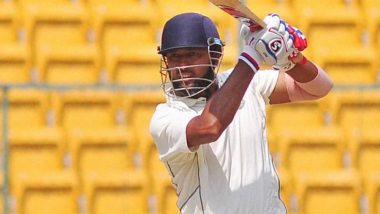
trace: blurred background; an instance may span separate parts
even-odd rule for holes
[[[38,214],[105,213],[109,214],[130,213],[168,214],[179,213],[176,208],[176,195],[167,172],[161,163],[149,132],[149,122],[156,105],[165,99],[160,87],[160,57],[156,53],[164,21],[181,12],[197,12],[211,17],[215,22],[226,45],[222,71],[233,66],[237,61],[239,50],[238,22],[205,0],[0,0],[0,87],[1,105],[0,118],[1,136],[0,213]],[[281,194],[290,214],[380,214],[380,0],[246,0],[246,4],[262,18],[269,13],[276,13],[305,33],[310,44],[304,55],[323,67],[335,81],[335,87],[328,96],[318,101],[277,106],[269,106],[267,118],[269,145],[281,179]]]

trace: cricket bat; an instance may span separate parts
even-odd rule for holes
[[[254,31],[262,29],[266,27],[266,26],[265,22],[261,19],[248,8],[238,0],[208,0],[212,3],[229,14],[237,19],[241,22],[248,23],[251,31],[254,32]]]

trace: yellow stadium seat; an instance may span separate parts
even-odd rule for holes
[[[272,156],[274,160],[274,163],[277,164],[278,162],[277,158],[278,150],[278,145],[276,144],[277,140],[276,141],[277,136],[276,134],[276,130],[273,129],[269,126],[267,126],[267,140],[270,152],[272,153]],[[267,111],[271,111],[268,109],[272,107],[271,106],[268,106],[267,109]]]
[[[47,52],[50,53],[57,50],[59,56],[62,48],[69,53],[77,51],[79,50],[75,50],[76,46],[81,46],[88,43],[87,33],[88,29],[88,19],[86,10],[83,4],[79,1],[74,2],[69,0],[55,1],[37,1],[21,0],[19,3],[23,18],[23,27],[25,34],[26,41],[29,45],[32,52],[32,62],[35,64],[39,64],[45,60]],[[47,54],[50,56],[55,54]]]
[[[11,1],[1,1],[0,4],[0,47],[4,44],[12,43],[18,40],[18,29],[17,29],[20,25],[20,17],[19,17],[16,5]]]
[[[180,212],[179,208],[177,206],[177,202],[178,198],[176,192],[176,191],[171,182],[171,180],[166,171],[165,172],[161,174],[157,172],[155,183],[155,189],[156,203],[157,201],[156,207],[157,209],[155,213],[160,214],[170,213],[173,214],[179,214]]]
[[[322,48],[313,51],[313,60],[321,66],[329,75],[333,80],[335,84],[372,84],[378,82],[378,64],[376,63],[377,57],[376,51],[372,46],[368,46],[354,45],[349,45],[351,46],[343,45],[339,48],[331,46],[324,46],[327,48]],[[318,46],[318,41],[316,42]]]
[[[19,178],[18,185],[14,193],[16,206],[15,213],[36,214],[34,213],[45,214],[55,213],[60,214],[70,214],[79,213],[79,207],[77,203],[78,197],[78,188],[76,180],[71,171],[59,171],[46,174],[30,174]]]
[[[46,128],[46,129],[23,131],[12,131],[9,137],[10,150],[9,159],[9,169],[11,178],[16,178],[15,180],[11,180],[11,190],[13,191],[19,184],[17,181],[17,177],[23,176],[27,176],[30,174],[41,174],[49,173],[53,171],[64,169],[64,163],[63,159],[64,153],[64,140],[62,131],[60,129],[52,128]]]
[[[304,129],[307,123],[307,128],[322,127],[329,124],[328,118],[326,117],[325,112],[324,102],[316,101],[309,101],[305,102],[299,102],[287,104],[279,106],[275,105],[268,108],[267,116],[268,126],[275,130],[294,129]],[[324,98],[324,101],[328,98]]]
[[[284,0],[280,1],[276,0],[272,0],[268,1],[264,0],[250,0],[246,1],[247,6],[256,14],[261,18],[264,19],[268,14],[273,13],[280,15],[280,17],[286,21],[291,25],[293,26],[297,26],[297,22],[295,12],[293,8],[292,9],[292,4],[291,0]]]
[[[171,181],[171,177],[169,175],[169,171],[165,163],[161,162],[159,158],[159,153],[155,145],[152,143],[150,150],[148,164],[146,170],[149,176],[151,184],[152,190],[151,194],[153,194],[155,203],[153,207],[155,208],[154,213],[159,214],[171,213],[175,214],[176,213],[180,213],[179,209],[177,206],[177,201],[178,199],[176,191]]]
[[[47,92],[36,90],[14,89],[9,91],[8,96],[9,105],[8,112],[9,119],[8,124],[11,131],[18,131],[19,133],[23,131],[33,130],[47,128],[48,122],[46,119],[46,114],[48,110],[48,96]],[[4,94],[1,92],[1,99],[4,99]],[[0,114],[3,114],[4,109],[2,109]],[[3,125],[1,121],[1,126]],[[3,100],[0,101],[3,102]]]
[[[152,145],[153,140],[150,134],[149,128],[151,119],[157,105],[165,102],[165,97],[163,91],[142,91],[140,92],[131,93],[126,95],[124,105],[125,114],[127,119],[126,123],[129,130],[133,137],[132,143],[136,146],[135,148],[142,153],[143,157],[150,157],[147,153]],[[142,161],[146,163],[146,159]]]
[[[358,0],[347,1],[341,0],[323,0],[319,1],[307,0],[294,0],[293,3],[295,7],[294,11],[298,13],[298,24],[300,29],[304,31],[309,38],[313,42],[315,41],[313,37],[314,36],[312,31],[317,30],[318,32],[320,28],[327,28],[328,36],[332,36],[337,35],[344,36],[342,33],[347,32],[346,30],[356,30],[357,33],[361,29],[363,21],[363,17],[360,9]],[[335,43],[340,41],[330,41],[331,44]],[[326,5],[330,8],[326,11]],[[352,31],[351,33],[345,36],[349,36],[352,35]],[[317,29],[313,29],[314,26]],[[353,39],[349,37],[345,38]],[[319,41],[317,37],[317,41]],[[317,42],[319,45],[321,44]]]
[[[282,106],[274,105],[268,106],[267,111],[267,123],[268,141],[270,149],[274,156],[276,163],[278,160],[280,141],[279,141],[285,134],[290,140],[292,135],[297,136],[297,133],[306,131],[311,134],[319,130],[328,129],[330,122],[329,116],[325,112],[325,107],[328,102],[328,98],[324,98],[323,100],[319,101],[315,101],[299,102],[281,105]]]
[[[295,192],[297,199],[297,213],[302,214],[338,214],[336,213],[355,214],[360,213],[360,199],[361,187],[360,178],[357,172],[349,170],[350,171],[341,171],[326,173],[322,173],[304,174],[303,176],[299,176],[295,182]]]
[[[171,182],[171,178],[169,175],[169,171],[165,168],[165,163],[161,162],[159,158],[159,154],[157,148],[152,139],[150,140],[146,139],[147,142],[142,142],[139,138],[139,143],[144,145],[143,150],[139,152],[143,154],[143,161],[142,165],[144,170],[145,170],[149,180],[150,194],[153,196],[154,200],[153,199],[154,204],[152,204],[153,213],[159,214],[172,213],[179,213],[179,210],[177,206],[177,196],[176,191],[173,186]]]
[[[345,149],[345,144],[343,132],[337,127],[327,127],[325,128],[300,130],[292,132],[282,133],[278,139],[281,166],[287,168],[295,176],[299,175],[300,173],[307,172],[311,173],[321,171],[328,171],[342,169],[345,165],[343,157]]]
[[[88,213],[105,214],[111,213],[114,214],[143,214],[148,213],[148,204],[146,184],[147,180],[145,173],[141,171],[128,171],[128,172],[113,174],[104,174],[91,177],[87,186],[86,184],[84,193],[87,200],[87,209]]]
[[[313,59],[315,57],[319,56],[319,51],[324,51],[330,53],[338,53],[334,55],[346,52],[352,51],[345,48],[356,46],[352,49],[359,49],[359,44],[361,44],[361,34],[364,22],[362,13],[357,0],[350,1],[336,0],[331,1],[329,0],[316,1],[310,0],[293,0],[294,10],[297,14],[297,26],[306,36],[308,40],[308,56]],[[328,10],[326,9],[326,5],[328,5]]]
[[[35,1],[23,0],[19,2],[24,22],[23,22],[27,45],[29,44],[32,54],[32,62],[36,67],[35,71],[37,75],[37,81],[41,81],[51,83],[96,83],[99,78],[99,68],[97,64],[100,63],[97,54],[97,49],[89,44],[89,39],[87,36],[88,27],[89,23],[86,9],[81,1],[72,2],[67,0],[55,1]]]
[[[372,214],[376,214],[380,213],[380,196],[379,198],[380,192],[380,172],[376,172],[378,173],[375,173],[370,176],[365,177],[364,182],[364,191],[368,201],[367,208],[367,213]]]
[[[69,48],[65,47],[59,47],[46,46],[40,49],[36,61],[37,70],[39,75],[39,81],[42,82],[54,84],[94,84],[99,82],[101,77],[99,72],[100,68],[99,61],[100,59],[98,49],[93,45],[80,45],[76,46],[73,46]]]
[[[108,81],[121,84],[161,84],[161,77],[159,72],[160,68],[160,56],[156,52],[156,48],[152,46],[148,53],[146,49],[141,49],[137,48],[132,51],[125,48],[117,47],[116,46],[110,49],[107,49],[107,54],[105,63],[105,67],[107,72],[107,77]]]
[[[88,0],[91,10],[92,19],[91,21],[95,32],[96,40],[101,43],[106,42],[112,42],[112,39],[116,43],[126,44],[130,46],[136,46],[136,41],[140,41],[142,45],[145,42],[154,42],[155,35],[150,34],[153,26],[156,19],[152,18],[155,13],[155,9],[153,3],[149,1],[144,2],[136,0],[130,0],[126,1],[118,0]],[[123,35],[116,35],[121,32]]]
[[[30,52],[29,50],[23,41],[22,34],[19,32],[21,24],[21,17],[16,4],[12,1],[0,1],[0,71],[0,83],[23,83],[31,81],[31,75],[29,74],[30,68]]]
[[[333,123],[340,126],[344,128],[346,133],[350,133],[354,134],[356,133],[363,134],[367,131],[372,130],[379,130],[380,110],[380,94],[379,90],[368,89],[370,90],[340,90],[330,94],[331,100],[330,107]]]
[[[362,4],[364,13],[366,26],[367,30],[368,30],[370,43],[375,45],[380,48],[380,27],[379,29],[380,21],[380,15],[378,11],[380,10],[380,2],[376,0],[362,0]]]
[[[10,166],[11,174],[17,175],[21,173],[36,172],[34,171],[41,172],[64,168],[63,157],[64,141],[62,130],[55,128],[45,128],[47,129],[36,130],[32,130],[21,132],[12,132],[9,137],[10,149]]]
[[[126,171],[133,168],[132,156],[131,154],[128,135],[125,129],[120,129],[118,130],[114,129],[112,130],[99,130],[96,132],[86,133],[86,135],[83,133],[75,135],[70,135],[68,138],[68,146],[70,151],[73,167],[78,175],[81,186],[86,184],[91,177],[106,174],[118,173]]]
[[[89,89],[80,91],[76,90],[54,93],[52,97],[53,107],[55,114],[57,125],[62,127],[69,132],[79,132],[88,130],[95,132],[99,130],[113,128],[117,127],[117,122],[118,98],[117,94],[111,91],[99,90],[91,90]]]
[[[379,90],[370,90],[355,90],[337,91],[331,94],[332,98],[331,107],[330,107],[333,118],[333,123],[342,127],[349,140],[348,148],[351,155],[352,163],[353,166],[358,168],[363,175],[380,170],[380,161],[378,153],[380,148],[380,136],[378,132],[380,127],[378,122],[380,119],[380,95]]]
[[[34,73],[30,72],[31,68],[31,59],[30,52],[26,45],[21,43],[11,43],[7,44],[0,45],[0,83],[27,83],[35,80],[35,76]]]
[[[52,45],[57,46],[66,47],[69,45],[86,43],[87,39],[88,18],[83,4],[79,0],[75,3],[67,0],[57,1],[37,1],[21,0],[19,3],[22,11],[27,41],[31,43],[33,50],[39,49],[39,47],[47,45],[50,46]]]
[[[239,32],[238,26],[238,22],[236,20],[232,20],[235,21],[233,24],[225,26],[221,25],[217,26],[218,28],[219,33],[222,40],[225,44],[224,48],[224,53],[219,72],[223,72],[228,69],[233,68],[236,64],[238,60],[238,57],[241,51],[240,48],[239,44],[240,38],[238,34]]]
[[[358,169],[364,177],[365,176],[375,172],[380,172],[380,159],[379,155],[380,151],[380,134],[376,128],[374,129],[363,129],[359,130],[352,135],[349,139],[349,149],[351,156],[352,165]]]
[[[151,1],[142,1],[132,0],[128,1],[114,0],[110,1],[100,0],[90,0],[89,3],[92,17],[91,21],[96,42],[103,54],[101,61],[105,69],[105,81],[123,83],[138,83],[145,80],[146,76],[151,81],[150,75],[159,69],[159,58],[156,52],[157,48],[156,18],[152,15],[157,13]],[[159,78],[153,78],[154,81]]]

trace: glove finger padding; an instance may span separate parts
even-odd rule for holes
[[[254,38],[254,33],[250,31],[250,30],[249,26],[248,26],[244,24],[241,27],[240,31],[240,35],[243,40],[245,45],[252,45],[249,43],[252,43]]]
[[[290,25],[288,25],[288,30],[290,34],[294,37],[294,45],[297,50],[301,52],[302,51],[307,48],[307,40],[304,34],[297,28]]]
[[[264,22],[266,23],[268,29],[271,28],[279,29],[281,20],[279,16],[276,14],[271,14],[269,15],[264,18]]]

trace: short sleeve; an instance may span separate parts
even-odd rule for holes
[[[186,133],[186,129],[187,125],[192,118],[196,116],[195,112],[183,110],[179,110],[175,108],[172,108],[165,104],[160,104],[156,109],[151,120],[150,127],[150,131],[156,145],[159,151],[161,160],[168,160],[172,157],[179,153],[191,153],[195,151],[189,149],[187,145]]]
[[[269,104],[269,98],[273,91],[276,85],[278,79],[279,73],[279,71],[275,70],[259,70],[255,75],[253,80],[251,84],[255,91],[259,93],[263,98],[266,104]]]

